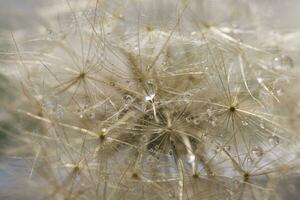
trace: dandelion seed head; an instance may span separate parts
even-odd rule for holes
[[[18,108],[16,112],[28,120],[28,124],[22,122],[19,144],[24,144],[24,155],[29,156],[32,177],[45,180],[48,190],[44,197],[50,199],[117,199],[121,197],[127,199],[237,199],[270,198],[269,185],[276,187],[277,179],[285,174],[298,169],[297,149],[299,139],[297,135],[299,114],[296,109],[299,98],[297,94],[297,63],[287,51],[271,47],[266,33],[270,27],[263,27],[252,4],[223,2],[217,6],[215,2],[198,1],[148,0],[136,2],[131,0],[121,1],[70,1],[59,2],[59,12],[46,17],[52,30],[41,38],[17,40],[15,46],[16,52],[12,52],[11,61],[16,61],[24,98],[29,100],[33,108],[27,107]],[[29,131],[35,127],[39,128],[37,132]],[[226,7],[226,16],[221,12]]]

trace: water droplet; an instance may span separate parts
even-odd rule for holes
[[[55,115],[58,119],[62,119],[64,115],[64,109],[62,105],[57,105],[55,112]]]
[[[282,89],[278,89],[276,92],[277,96],[283,96],[284,93]]]
[[[101,134],[106,134],[108,130],[106,129],[108,128],[102,128],[101,130]]]
[[[243,120],[242,122],[241,120],[242,125],[244,126],[248,126],[249,125],[248,122]]]
[[[95,119],[96,115],[94,112],[91,112],[89,115],[90,120],[91,119]]]
[[[284,55],[280,55],[282,56],[278,56],[273,59],[272,67],[276,70],[286,70],[292,68],[293,68],[294,64],[292,58],[288,56]]]
[[[209,107],[209,109],[207,109],[207,113],[209,117],[212,117],[212,111]]]
[[[188,103],[188,101],[189,103],[192,96],[192,94],[190,93],[185,93],[183,97],[183,100]]]
[[[240,181],[236,179],[233,181],[233,185],[234,189],[238,189],[240,185]]]
[[[197,33],[194,31],[190,33],[191,36],[195,36]]]
[[[154,80],[148,80],[147,82],[146,80],[145,89],[146,90],[145,93],[146,93],[145,100],[148,101],[152,101],[154,98],[156,94],[157,88],[156,84],[155,84]]]
[[[224,148],[226,151],[230,151],[231,150],[231,146],[227,145],[229,146],[225,146]]]
[[[263,149],[261,147],[257,146],[253,146],[251,149],[251,153],[256,157],[260,157],[263,156]]]
[[[191,164],[192,163],[195,161],[195,155],[193,154],[188,154],[187,158],[187,162]]]
[[[246,161],[249,163],[253,163],[253,159],[249,156],[247,156]]]
[[[147,142],[148,141],[148,137],[145,135],[144,134],[141,138],[142,142]]]
[[[152,65],[148,65],[146,68],[146,71],[150,71],[152,69]]]
[[[218,153],[221,149],[222,148],[218,145],[216,145],[215,149],[215,153]]]
[[[186,122],[190,123],[193,119],[193,117],[191,116],[189,116],[185,118],[186,120]]]
[[[261,83],[263,82],[263,78],[259,77],[258,76],[257,80],[260,84]]]
[[[155,95],[156,94],[150,94],[152,95],[145,96],[145,100],[148,101],[152,101],[154,99]]]
[[[155,81],[152,79],[146,81],[146,85],[151,89],[157,90],[156,89]]]
[[[165,66],[169,63],[167,61],[163,61],[165,62],[161,62],[163,63],[160,65]]]
[[[214,128],[216,125],[216,119],[211,119],[210,122],[210,123]]]
[[[274,146],[277,146],[280,142],[280,138],[278,136],[274,135],[272,136],[270,136],[268,140],[270,141],[268,142]]]
[[[115,83],[114,82],[110,82],[109,85],[114,87],[115,85]]]
[[[88,105],[84,105],[83,108],[85,111],[88,107]]]
[[[265,126],[263,121],[261,121],[260,124],[260,128],[265,129]]]
[[[129,104],[133,102],[133,97],[132,96],[127,94],[128,95],[126,95],[123,97],[125,104]]]
[[[53,110],[54,105],[50,102],[45,102],[41,104],[43,105],[42,106],[45,111],[48,112],[52,110]]]
[[[200,119],[196,118],[193,120],[193,124],[195,125],[199,125],[200,123]]]
[[[169,198],[174,198],[176,196],[172,193],[174,192],[169,192],[168,195]]]
[[[203,140],[207,140],[208,138],[208,133],[204,132],[201,137]]]
[[[155,160],[152,155],[148,155],[150,156],[147,156],[147,161],[150,162],[154,162]]]

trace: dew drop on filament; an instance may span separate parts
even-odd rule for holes
[[[148,141],[148,137],[145,135],[144,134],[141,138],[142,143],[143,142],[147,142]]]
[[[55,112],[55,114],[58,119],[62,119],[64,115],[64,109],[62,105],[57,105]]]
[[[148,101],[152,101],[154,99],[155,95],[156,94],[152,94],[145,96],[145,100]]]
[[[212,117],[212,111],[209,107],[209,109],[207,109],[207,113],[209,117]]]
[[[263,156],[263,152],[264,153],[262,148],[258,146],[254,146],[251,148],[251,152],[255,157],[259,157]]]
[[[274,146],[277,146],[280,142],[280,138],[278,136],[274,135],[272,136],[270,136],[269,139],[268,138],[270,144]]]
[[[190,123],[191,122],[193,118],[190,116],[189,116],[185,118],[187,123]]]
[[[244,126],[248,126],[249,125],[247,121],[241,121],[242,125]]]
[[[273,60],[272,67],[276,70],[286,70],[292,68],[293,68],[294,64],[292,58],[288,56],[284,55],[282,55],[275,57]]]
[[[155,84],[154,80],[151,79],[151,80],[146,81],[145,86],[145,94],[146,92],[145,100],[148,101],[153,101],[154,98],[156,94],[157,88],[156,84]]]
[[[197,33],[193,31],[193,32],[190,33],[191,36],[195,36]]]
[[[187,162],[191,164],[192,163],[195,161],[195,155],[193,154],[188,154],[187,158]]]
[[[127,95],[124,96],[123,99],[125,103],[125,104],[129,104],[133,102],[133,100],[132,96],[127,94]]]
[[[101,134],[105,135],[107,132],[108,131],[107,128],[102,128],[101,130]]]
[[[91,112],[89,115],[90,120],[91,119],[95,119],[96,115],[94,112]]]
[[[231,146],[227,145],[229,146],[225,146],[224,148],[226,151],[230,151],[231,150]]]
[[[200,124],[200,120],[197,118],[196,117],[193,121],[194,126],[195,125],[199,125]]]

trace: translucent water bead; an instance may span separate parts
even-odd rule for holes
[[[294,64],[292,58],[288,56],[284,55],[279,55],[281,56],[277,56],[273,58],[273,60],[272,67],[276,70],[286,70],[292,68],[293,68]]]
[[[152,101],[154,98],[156,94],[157,88],[157,87],[154,80],[148,80],[147,82],[146,80],[145,87],[145,91],[146,89],[145,94],[146,92],[145,100],[148,101]]]
[[[274,135],[272,136],[270,136],[268,140],[271,145],[275,146],[279,145],[280,142],[280,138],[278,136]]]
[[[252,153],[255,157],[259,157],[263,156],[263,152],[264,153],[262,148],[258,146],[253,146],[251,149],[251,155]]]
[[[126,94],[123,98],[125,104],[131,104],[133,101],[133,97],[132,96],[127,94],[127,96]]]
[[[58,104],[56,108],[55,113],[56,118],[61,119],[63,118],[64,114],[64,110],[63,106]]]

